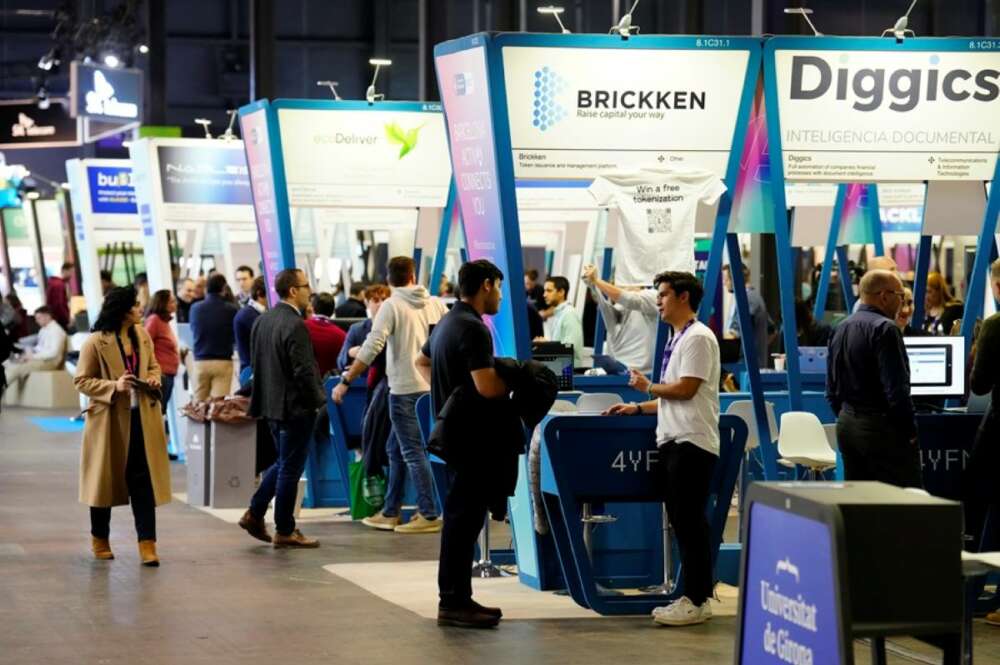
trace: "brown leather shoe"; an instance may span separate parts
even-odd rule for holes
[[[287,536],[277,533],[273,536],[272,541],[274,548],[283,548],[287,547],[294,548],[319,548],[319,541],[315,539],[310,539],[306,537],[296,528],[292,533]]]
[[[158,567],[160,564],[156,550],[156,540],[142,540],[138,542],[138,546],[142,565],[149,567]]]
[[[249,533],[248,534],[257,539],[267,543],[272,543],[272,537],[268,531],[264,520],[256,517],[248,509],[239,520],[239,526]]]
[[[110,543],[108,539],[98,538],[92,536],[92,549],[95,559],[100,560],[111,560],[115,558],[113,553],[110,547]]]

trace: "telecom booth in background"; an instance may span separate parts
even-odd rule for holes
[[[480,34],[437,45],[435,52],[436,67],[450,134],[450,148],[470,259],[492,259],[511,277],[502,312],[491,321],[497,353],[525,358],[530,352],[520,275],[522,271],[522,217],[515,189],[535,180],[542,188],[577,187],[585,190],[598,177],[616,171],[644,168],[704,169],[725,183],[728,190],[717,209],[710,252],[705,262],[707,295],[700,316],[709,321],[726,243],[730,211],[760,60],[758,39],[678,37],[507,34]],[[562,542],[536,536],[525,501],[511,507],[520,579],[541,589],[557,583],[551,573],[555,564],[576,600],[601,612],[633,612],[644,602],[663,602],[666,594],[652,594],[629,606],[596,604],[581,591],[641,579],[654,583],[663,579],[661,538],[640,542],[627,534],[659,534],[661,523],[660,509],[642,511],[643,504],[628,505],[641,495],[640,477],[629,475],[627,463],[607,477],[619,486],[612,493],[605,487],[598,493],[616,503],[611,513],[620,519],[580,539],[580,515],[553,514],[557,504],[546,505],[550,521],[567,529]],[[555,418],[542,431],[542,492],[552,489],[569,503],[602,499],[569,495],[585,484],[583,466],[547,464],[558,441],[590,445],[592,437],[606,437],[599,427],[589,428],[578,419]],[[674,219],[668,211],[678,190],[653,187],[646,191],[656,211],[650,222],[657,230],[676,226],[690,236],[690,254],[681,265],[660,267],[695,270],[696,205]],[[664,69],[682,77],[673,83],[669,101],[654,108],[648,99],[642,107],[638,92],[593,104],[595,90],[659,91]],[[644,448],[651,430],[636,433],[634,446]],[[739,306],[743,320],[749,320],[745,296]],[[637,492],[629,501],[629,487]]]
[[[451,174],[441,105],[436,103],[287,100],[260,100],[240,109],[240,124],[246,152],[265,274],[270,285],[280,269],[301,267],[321,290],[379,268],[369,251],[383,245],[387,256],[396,249],[406,255],[435,253],[434,275],[442,274],[444,251],[432,244],[451,230],[454,222],[450,206]],[[348,505],[348,447],[358,439],[365,398],[364,380],[357,381],[341,406],[329,405],[333,446],[317,446],[306,467],[306,506]],[[434,291],[438,277],[428,279]]]
[[[144,249],[150,294],[162,289],[175,290],[178,279],[208,274],[213,269],[224,274],[232,287],[236,267],[247,264],[259,275],[261,264],[245,157],[241,141],[232,139],[145,138],[130,143],[132,173]],[[179,433],[189,420],[177,418],[177,407],[190,401],[190,391],[179,374],[168,410],[170,431]],[[190,346],[192,342],[188,324],[173,322],[182,346]],[[183,436],[171,436],[172,447],[179,454],[183,454],[181,442],[188,439]],[[184,369],[189,373],[193,365],[193,357],[189,354]]]

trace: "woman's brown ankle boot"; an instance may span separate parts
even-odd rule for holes
[[[143,566],[155,567],[159,567],[159,561],[156,550],[156,540],[143,540],[138,542],[138,546],[141,560]]]
[[[110,547],[109,539],[93,537],[92,535],[92,549],[95,559],[102,560],[111,560],[115,558]]]

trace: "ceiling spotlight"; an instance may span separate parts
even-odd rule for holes
[[[367,88],[365,96],[366,100],[370,105],[379,100],[384,100],[385,95],[381,93],[376,93],[375,85],[381,68],[391,66],[392,61],[388,59],[373,58],[369,60],[369,64],[374,65],[375,69],[371,83]]]
[[[339,84],[339,82],[330,80],[321,80],[316,82],[316,85],[322,87],[328,87],[333,96],[335,100],[339,101],[342,100],[337,91],[336,88]]]
[[[40,110],[46,110],[50,107],[51,101],[47,90],[43,84],[39,86],[36,95],[37,105]]]
[[[138,45],[137,50],[139,53],[144,55],[149,53],[150,50],[148,45],[147,45],[143,43]]]
[[[823,36],[823,34],[818,30],[809,17],[813,13],[813,9],[802,7],[797,7],[793,8],[784,8],[784,14],[794,14],[801,15],[806,22],[813,31],[815,36]]]
[[[195,123],[202,126],[205,133],[205,139],[211,139],[212,136],[209,130],[209,127],[212,123],[210,119],[202,118],[196,118]]]
[[[898,42],[902,42],[907,36],[915,36],[914,30],[908,28],[908,19],[918,0],[912,0],[907,12],[897,20],[892,28],[888,28],[881,33],[884,38],[887,34],[892,34]]]
[[[58,56],[55,48],[53,48],[40,58],[37,64],[38,68],[45,71],[51,71],[52,69],[60,64],[60,60]]]
[[[562,34],[569,34],[572,32],[566,28],[561,19],[561,15],[566,10],[562,7],[549,5],[549,6],[538,7],[536,11],[540,14],[553,16],[561,30]]]
[[[640,26],[632,24],[633,14],[640,0],[635,0],[628,12],[622,17],[618,23],[609,30],[609,34],[619,34],[623,39],[627,39],[631,35],[633,31],[637,34],[640,30]]]
[[[114,68],[120,66],[121,62],[120,58],[116,54],[112,53],[106,53],[103,57],[103,61],[106,66]]]

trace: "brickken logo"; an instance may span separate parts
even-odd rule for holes
[[[474,80],[472,74],[463,72],[464,73],[457,73],[454,78],[456,95],[461,96],[467,96],[473,94],[475,91]]]
[[[87,92],[85,96],[86,106],[86,113],[94,115],[99,115],[133,119],[139,117],[138,104],[119,101],[116,97],[116,93],[114,88],[103,72],[99,71],[94,71],[93,89]]]
[[[11,136],[14,138],[27,138],[45,136],[52,136],[56,134],[56,127],[53,125],[37,125],[35,120],[23,113],[18,113],[18,121],[11,126]]]
[[[576,89],[575,94],[576,117],[585,119],[664,120],[667,111],[696,110],[705,110],[707,101],[706,91],[682,90],[632,90]],[[545,131],[569,115],[562,95],[569,87],[569,81],[546,66],[534,72],[534,99],[532,124],[541,131]]]
[[[815,100],[825,96],[834,88],[833,97],[839,101],[850,101],[853,109],[864,112],[870,112],[881,108],[888,95],[890,111],[909,112],[923,101],[935,102],[942,98],[956,103],[971,99],[980,102],[993,102],[1000,94],[1000,70],[985,68],[975,72],[959,68],[943,71],[937,68],[940,63],[940,55],[929,56],[929,67],[888,70],[880,68],[861,67],[851,72],[849,57],[845,54],[840,56],[840,67],[835,68],[826,59],[816,56],[793,56],[790,86],[791,100]]]
[[[533,126],[543,132],[566,117],[567,112],[563,105],[557,101],[557,96],[566,90],[568,84],[565,79],[546,66],[534,72],[534,81]]]

